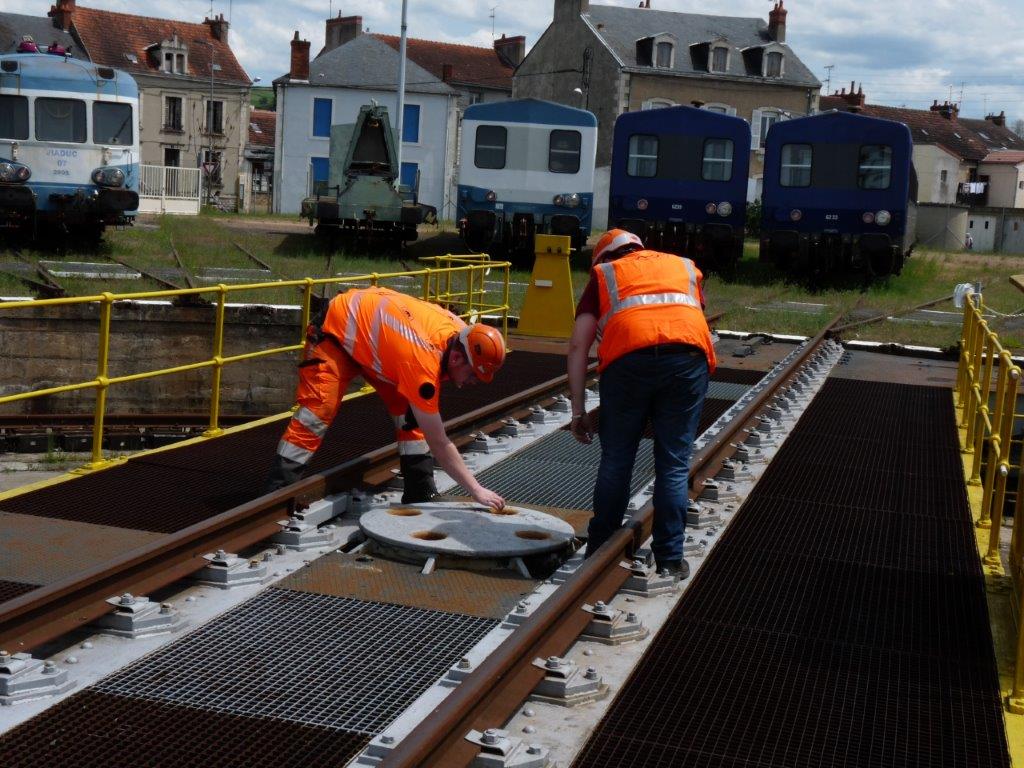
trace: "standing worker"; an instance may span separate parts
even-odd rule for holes
[[[437,493],[433,478],[433,456],[444,470],[480,503],[501,510],[505,499],[479,484],[446,434],[439,411],[440,382],[450,380],[458,387],[491,381],[505,359],[505,344],[499,331],[483,324],[468,325],[444,308],[385,288],[352,289],[332,299],[321,322],[312,322],[308,329],[304,360],[299,365],[299,380],[296,399],[299,406],[284,434],[264,494],[298,480],[336,415],[351,380],[360,375],[379,393],[394,421],[404,483],[403,504],[428,501]]]
[[[614,228],[603,235],[593,250],[591,278],[579,302],[568,354],[568,370],[572,408],[571,432],[580,443],[590,444],[594,432],[585,408],[585,388],[589,349],[598,337],[601,460],[594,491],[594,516],[589,523],[587,555],[592,555],[621,525],[630,495],[631,480],[637,449],[649,418],[653,427],[655,464],[653,550],[659,574],[686,579],[690,571],[682,555],[688,500],[688,464],[715,355],[709,328],[703,313],[702,274],[690,259],[645,249],[638,235]]]

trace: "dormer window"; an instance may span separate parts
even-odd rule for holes
[[[184,75],[188,73],[187,54],[187,47],[175,34],[172,38],[150,46],[149,49],[157,59],[162,72],[170,74]]]
[[[729,51],[727,47],[719,45],[712,48],[709,64],[709,71],[714,72],[728,72],[728,67]]]
[[[769,78],[777,78],[782,77],[783,71],[783,53],[776,51],[767,53],[765,61],[765,76]]]
[[[656,44],[656,67],[668,69],[672,68],[673,58],[673,51],[674,47],[671,42],[663,41]]]

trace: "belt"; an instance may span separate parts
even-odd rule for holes
[[[697,346],[683,343],[668,343],[654,345],[633,350],[635,354],[654,355],[679,354],[700,355],[704,356],[704,351]]]

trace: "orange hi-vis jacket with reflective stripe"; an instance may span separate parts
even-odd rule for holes
[[[631,351],[661,344],[688,344],[703,350],[707,358],[710,372],[714,370],[716,361],[710,330],[703,313],[701,287],[703,276],[692,260],[674,255],[642,249],[610,262],[596,265],[593,270],[597,282],[600,307],[597,332],[599,341],[598,354],[600,372],[612,362]]]
[[[374,379],[393,386],[409,403],[426,412],[437,412],[441,373],[440,364],[448,340],[466,325],[462,320],[442,307],[384,288],[351,289],[336,297],[332,302],[322,327],[323,331],[336,339],[347,353]]]

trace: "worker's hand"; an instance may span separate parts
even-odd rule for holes
[[[589,413],[584,413],[581,417],[573,416],[570,425],[570,431],[577,441],[583,444],[591,444],[593,437],[593,430]]]
[[[492,508],[499,512],[503,510],[505,506],[505,499],[500,495],[486,488],[480,487],[479,490],[473,493],[474,500],[482,505]]]

